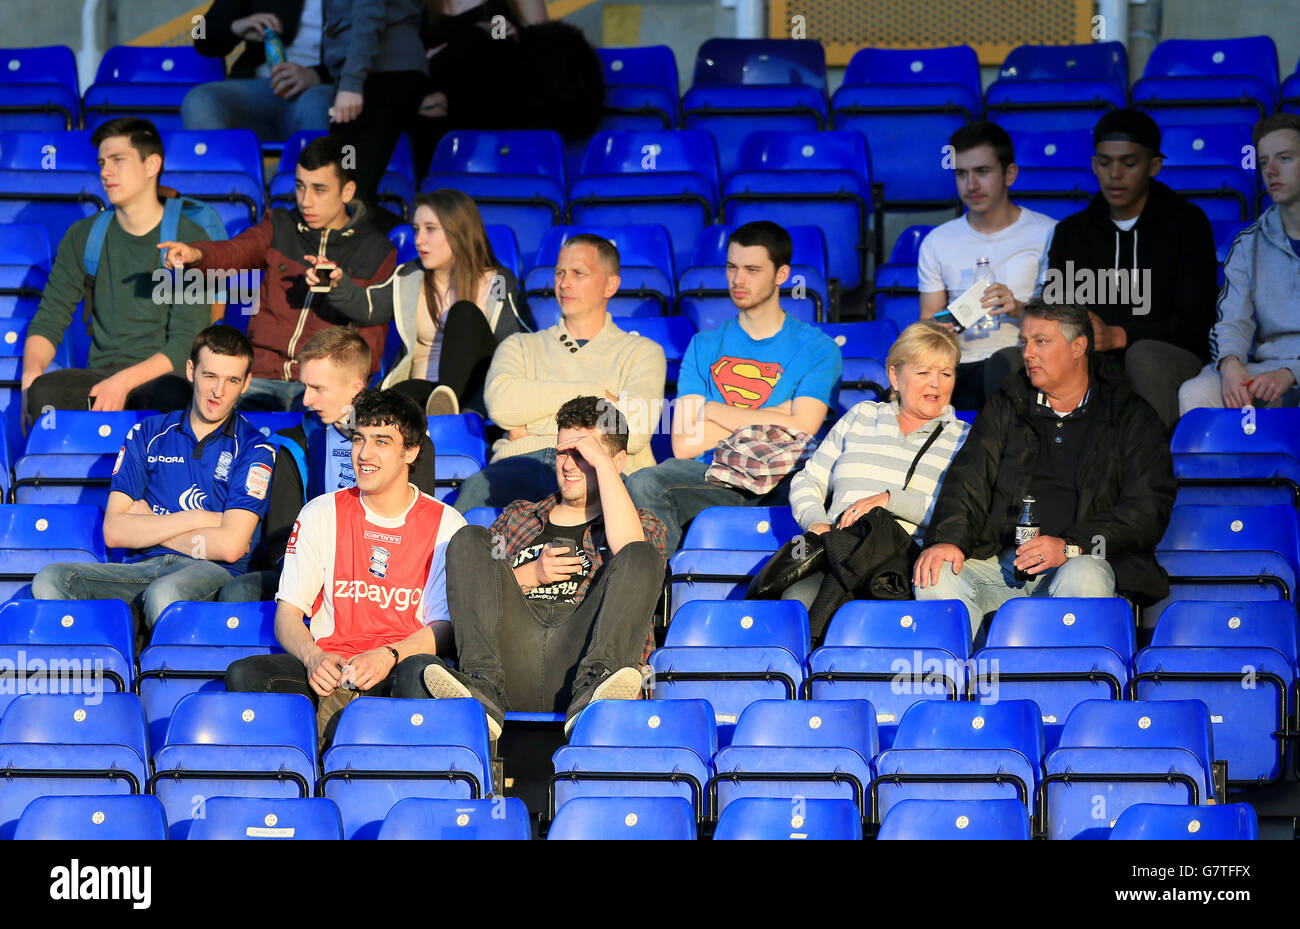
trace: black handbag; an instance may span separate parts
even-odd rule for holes
[[[821,535],[809,531],[791,539],[765,564],[757,575],[752,579],[746,594],[746,600],[777,599],[792,585],[812,575],[825,570],[826,554]],[[801,553],[803,557],[795,557]]]

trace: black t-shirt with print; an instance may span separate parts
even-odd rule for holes
[[[531,563],[540,558],[543,548],[548,543],[555,542],[569,544],[573,550],[572,555],[583,559],[579,570],[565,580],[550,584],[543,584],[526,593],[528,599],[553,603],[577,604],[575,596],[584,579],[592,572],[592,565],[582,546],[583,539],[586,531],[593,521],[573,526],[557,526],[548,518],[545,528],[525,547],[517,553],[511,564],[512,569]]]

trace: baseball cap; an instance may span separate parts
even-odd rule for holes
[[[1146,113],[1134,108],[1110,110],[1100,118],[1094,128],[1093,134],[1094,146],[1105,141],[1120,141],[1137,143],[1147,148],[1157,156],[1164,157],[1160,150],[1161,134],[1158,124]]]

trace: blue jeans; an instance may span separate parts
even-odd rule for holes
[[[243,128],[253,130],[262,142],[284,141],[298,131],[311,130],[325,132],[329,127],[328,110],[334,98],[334,87],[330,84],[319,84],[304,91],[292,99],[280,98],[272,90],[267,78],[226,79],[202,84],[190,90],[183,100],[181,111],[185,129],[192,130]]]
[[[303,410],[302,399],[306,387],[300,382],[255,377],[251,379],[251,384],[238,403],[238,409],[242,412],[286,412]]]
[[[231,579],[229,571],[217,562],[195,559],[178,553],[156,556],[129,564],[63,563],[47,565],[33,578],[32,587],[34,599],[120,599],[142,611],[147,628],[152,629],[163,610],[173,602],[210,600],[221,586]]]
[[[454,506],[462,514],[474,507],[487,506],[500,508],[520,499],[537,501],[557,490],[554,447],[512,456],[492,463],[467,479],[460,485]]]
[[[951,562],[940,569],[938,582],[934,586],[913,588],[917,600],[957,599],[967,606],[976,647],[982,646],[981,627],[987,635],[985,615],[993,613],[1004,603],[1013,598],[1029,596],[1068,597],[1112,597],[1116,596],[1113,570],[1105,559],[1086,554],[1068,560],[1060,567],[1043,572],[1022,583],[1014,578],[1015,548],[1006,548],[997,556],[984,559],[966,559],[959,574],[953,574]]]
[[[725,486],[705,482],[707,465],[695,459],[670,459],[657,465],[640,469],[627,478],[627,488],[636,507],[648,509],[664,523],[667,529],[666,550],[670,557],[681,544],[683,527],[704,509],[711,506],[746,506],[766,502],[770,494],[759,496]]]

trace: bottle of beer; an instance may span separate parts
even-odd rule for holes
[[[1022,505],[1015,529],[1015,548],[1019,547],[1040,534],[1040,528],[1035,509],[1036,499],[1031,496],[1024,496],[1022,500]],[[1017,581],[1022,582],[1028,581],[1034,576],[1022,571],[1017,566],[1014,570],[1014,576]]]

